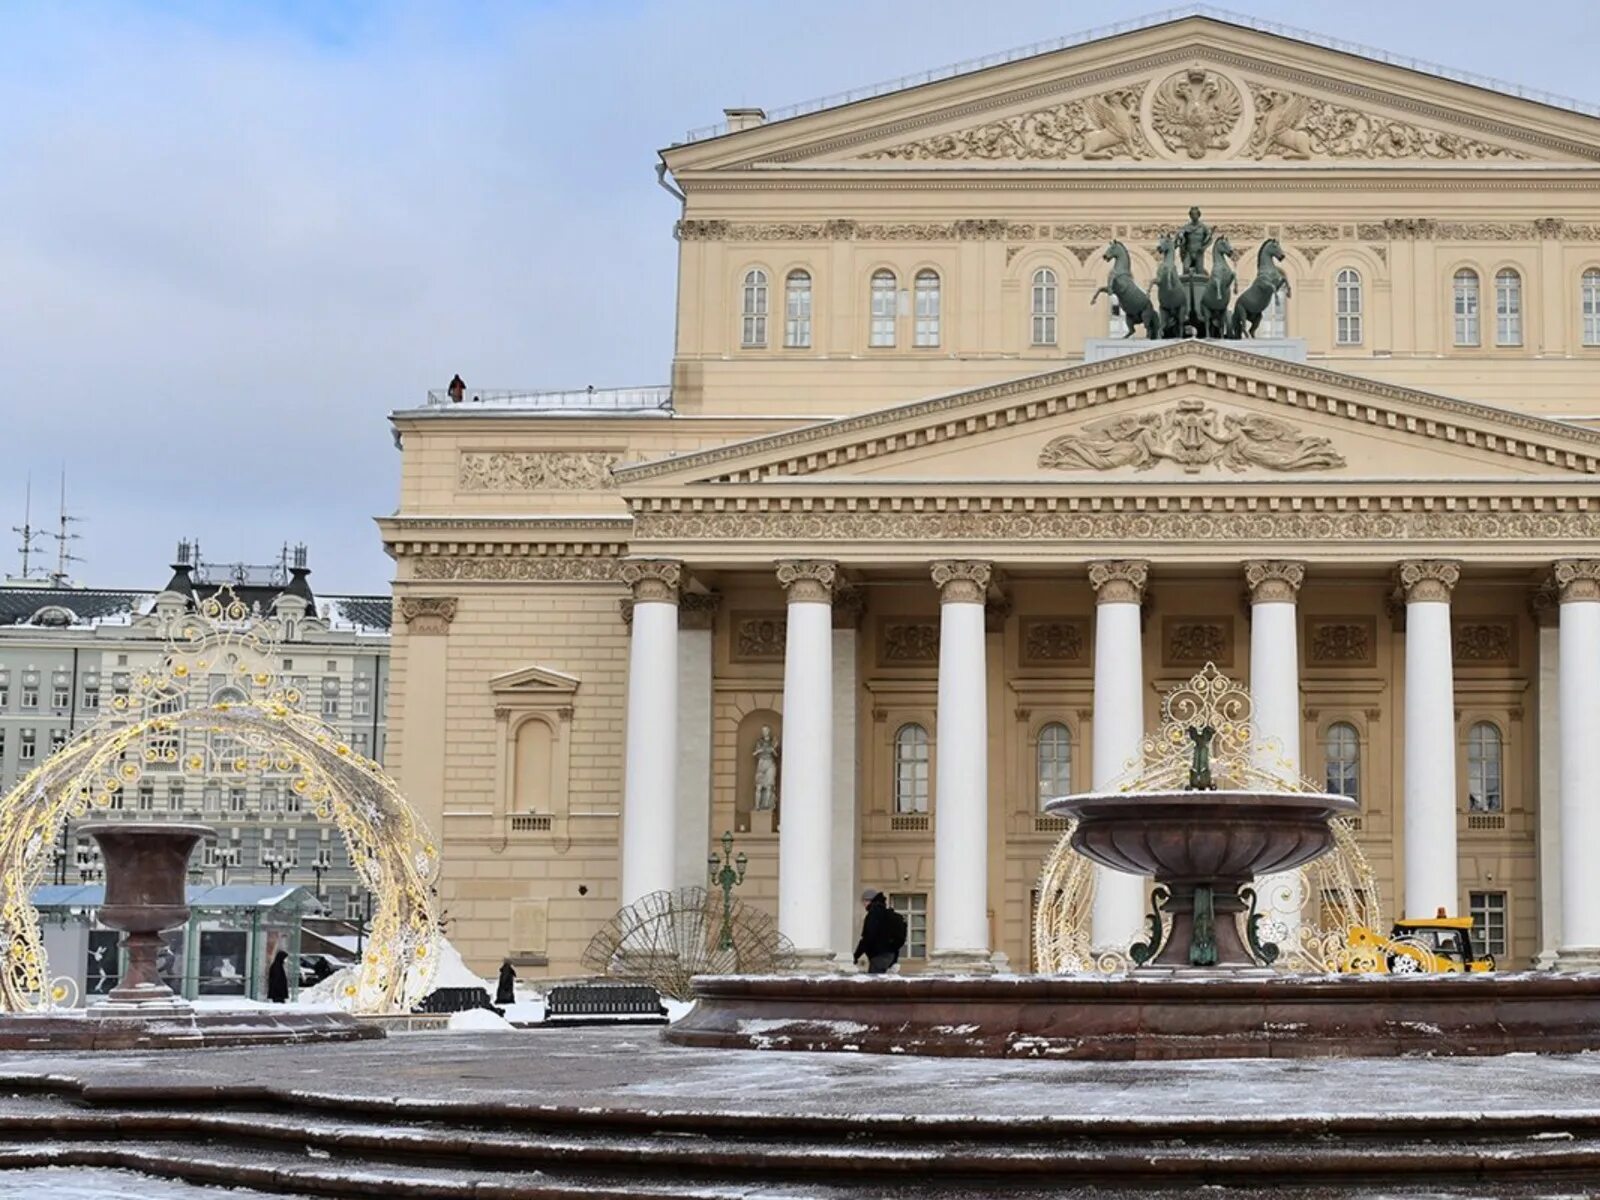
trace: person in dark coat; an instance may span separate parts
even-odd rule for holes
[[[270,967],[268,974],[267,997],[271,1003],[286,1003],[289,998],[289,983],[286,965],[288,955],[286,951],[279,949]]]
[[[888,907],[884,894],[876,889],[867,888],[861,897],[865,912],[860,939],[854,953],[854,959],[867,958],[868,972],[872,974],[886,973],[897,960],[905,939],[905,920]]]
[[[515,1003],[514,982],[516,975],[512,966],[509,961],[503,961],[499,973],[497,990],[494,1001],[496,1005],[509,1005]]]

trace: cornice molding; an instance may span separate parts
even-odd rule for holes
[[[1146,397],[1169,388],[1204,383],[1218,394],[1341,418],[1361,428],[1386,427],[1552,465],[1591,475],[1600,472],[1600,432],[1310,366],[1273,360],[1193,339],[1094,363],[1082,364],[683,455],[618,469],[622,489],[663,476],[704,474],[705,483],[773,481],[814,473],[862,458],[960,438],[1102,405],[1130,396]],[[777,461],[751,461],[750,467],[718,471],[720,464],[766,459],[780,450],[851,438],[856,441]],[[1438,421],[1391,412],[1383,402],[1428,410],[1448,419]],[[1559,439],[1593,447],[1595,452],[1581,455],[1546,443]],[[987,412],[966,411],[1025,395],[1018,403]],[[1506,437],[1498,428],[1528,432],[1532,438]],[[883,435],[886,426],[913,426]],[[1192,355],[1201,362],[1182,362]]]

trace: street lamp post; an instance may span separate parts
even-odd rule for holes
[[[733,855],[733,833],[727,830],[721,839],[722,851],[720,858],[715,852],[708,857],[711,884],[722,891],[722,925],[719,944],[719,950],[726,951],[733,949],[733,941],[731,921],[731,895],[734,888],[743,882],[747,865],[747,856],[741,851],[737,856]]]

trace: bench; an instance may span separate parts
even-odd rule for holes
[[[593,983],[556,985],[546,994],[545,1023],[555,1025],[602,1024],[624,1017],[631,1024],[667,1024],[667,1011],[656,989],[648,985]]]
[[[446,987],[436,989],[427,995],[413,1011],[418,1013],[445,1014],[481,1009],[487,1009],[503,1017],[505,1012],[491,1003],[488,991],[481,987]]]

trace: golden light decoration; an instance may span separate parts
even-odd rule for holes
[[[1164,697],[1162,724],[1142,741],[1141,752],[1104,791],[1137,793],[1186,790],[1194,752],[1187,730],[1195,726],[1213,728],[1211,772],[1219,790],[1318,792],[1322,789],[1296,772],[1276,741],[1253,736],[1251,699],[1247,690],[1210,664]],[[1258,885],[1273,883],[1259,894],[1262,939],[1279,944],[1278,970],[1302,974],[1361,969],[1348,948],[1351,927],[1384,928],[1377,881],[1347,819],[1333,819],[1334,846],[1326,855],[1295,871],[1261,878]],[[1092,861],[1072,849],[1070,842],[1075,822],[1071,821],[1043,865],[1035,892],[1038,898],[1032,933],[1035,969],[1042,973],[1121,973],[1132,968],[1127,946],[1093,948],[1091,933],[1096,871]],[[1129,944],[1148,938],[1143,928],[1129,931]]]
[[[244,603],[227,587],[170,620],[162,669],[141,675],[128,695],[115,697],[110,711],[33,770],[0,800],[0,1011],[26,1013],[73,1000],[71,981],[50,978],[33,892],[43,881],[63,822],[111,807],[115,793],[133,788],[151,765],[165,764],[190,776],[208,778],[270,768],[288,776],[295,794],[311,797],[316,815],[336,825],[345,840],[354,870],[376,900],[362,963],[339,1001],[357,1014],[409,1011],[431,990],[440,933],[433,888],[439,867],[436,843],[395,784],[376,762],[351,752],[332,727],[298,709],[299,692],[281,682],[272,664],[279,661],[278,623]],[[234,696],[226,702],[185,704],[189,692],[219,674]]]

